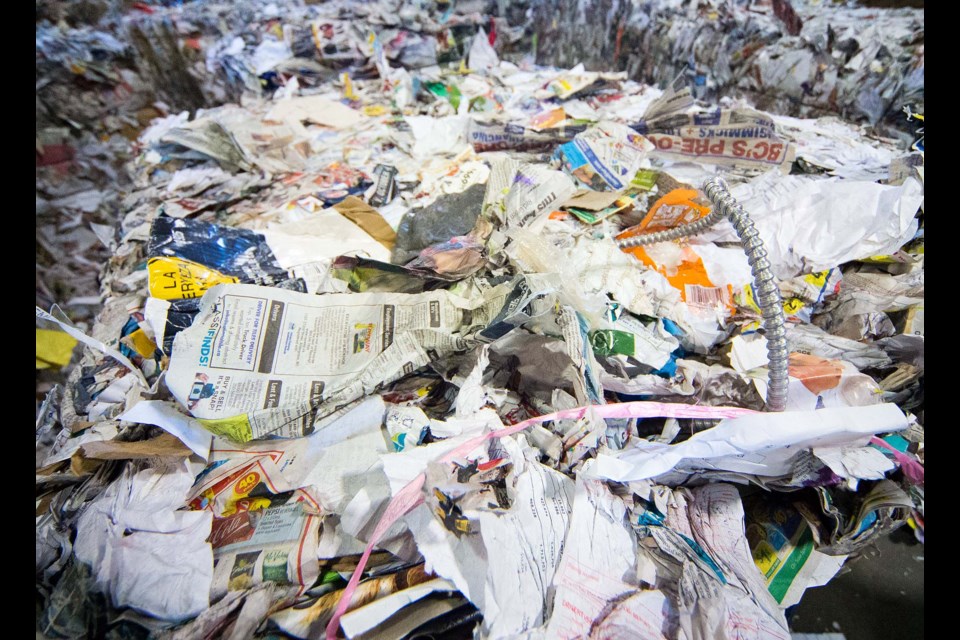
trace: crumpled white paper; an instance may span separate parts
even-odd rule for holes
[[[757,413],[723,421],[716,427],[696,434],[686,441],[673,445],[639,441],[638,446],[620,451],[617,456],[598,454],[596,465],[584,471],[585,475],[623,482],[654,478],[675,468],[724,470],[763,476],[777,476],[788,472],[791,466],[789,461],[796,452],[804,447],[838,445],[857,442],[870,435],[899,431],[907,428],[907,419],[895,404],[879,404],[869,406],[828,408],[812,411],[793,411],[777,413]]]
[[[831,268],[849,261],[893,253],[914,236],[919,226],[915,216],[923,201],[923,189],[919,181],[909,177],[901,186],[882,185],[872,182],[835,179],[816,179],[795,175],[784,176],[770,172],[755,180],[732,188],[731,193],[753,219],[776,275],[783,279]],[[701,240],[736,241],[737,237],[729,222],[723,222],[697,237]]]
[[[475,70],[485,70],[496,66],[500,63],[494,48],[490,45],[487,34],[481,26],[473,41],[468,56],[468,68]]]
[[[91,566],[98,588],[110,595],[115,606],[132,608],[163,620],[180,621],[196,616],[208,607],[213,570],[213,555],[211,546],[207,540],[211,533],[212,513],[208,511],[179,511],[202,465],[183,460],[136,471],[132,465],[92,503],[88,505],[79,518],[74,549],[78,559]]]
[[[404,119],[410,127],[415,141],[412,151],[414,156],[425,159],[438,154],[456,154],[463,150],[466,143],[466,130],[468,118],[461,116],[450,116],[442,118],[435,118],[428,116],[411,116]]]

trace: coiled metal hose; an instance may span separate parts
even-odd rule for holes
[[[751,219],[741,206],[732,196],[723,178],[715,177],[703,182],[702,189],[714,206],[714,210],[698,221],[669,230],[640,235],[617,241],[619,248],[629,248],[677,239],[700,233],[725,218],[731,221],[745,251],[754,279],[753,288],[757,304],[761,311],[768,352],[768,382],[766,398],[767,411],[776,412],[783,411],[786,405],[788,382],[788,354],[781,294],[774,278],[765,248]]]

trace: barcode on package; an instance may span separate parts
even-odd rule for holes
[[[704,307],[715,307],[718,303],[722,304],[726,304],[726,290],[720,287],[706,287],[699,285],[693,285],[687,284],[685,287],[685,300],[688,305]]]

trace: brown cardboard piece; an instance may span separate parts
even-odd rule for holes
[[[361,199],[354,196],[347,196],[344,200],[333,206],[339,213],[348,219],[388,249],[393,250],[397,234],[379,212]]]

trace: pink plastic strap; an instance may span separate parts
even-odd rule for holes
[[[924,485],[924,467],[920,462],[908,455],[898,450],[888,443],[880,438],[876,437],[872,437],[870,443],[886,449],[893,453],[894,457],[900,465],[908,479],[917,484]]]
[[[602,405],[594,405],[565,410],[525,420],[509,427],[472,438],[444,456],[441,460],[446,461],[463,456],[488,440],[508,436],[534,425],[550,421],[581,418],[589,412],[599,418],[651,418],[655,417],[715,419],[732,418],[757,412],[750,409],[637,401]],[[423,502],[422,488],[425,481],[425,475],[421,473],[395,495],[381,517],[348,583],[326,628],[326,640],[334,640],[337,636],[340,619],[347,610],[373,548],[389,528],[401,517]]]
[[[391,501],[383,514],[370,539],[338,603],[333,616],[326,628],[326,639],[335,640],[340,619],[345,612],[359,583],[362,573],[375,545],[389,528],[403,515],[423,502],[421,490],[425,480],[425,474],[420,474],[398,492]]]

